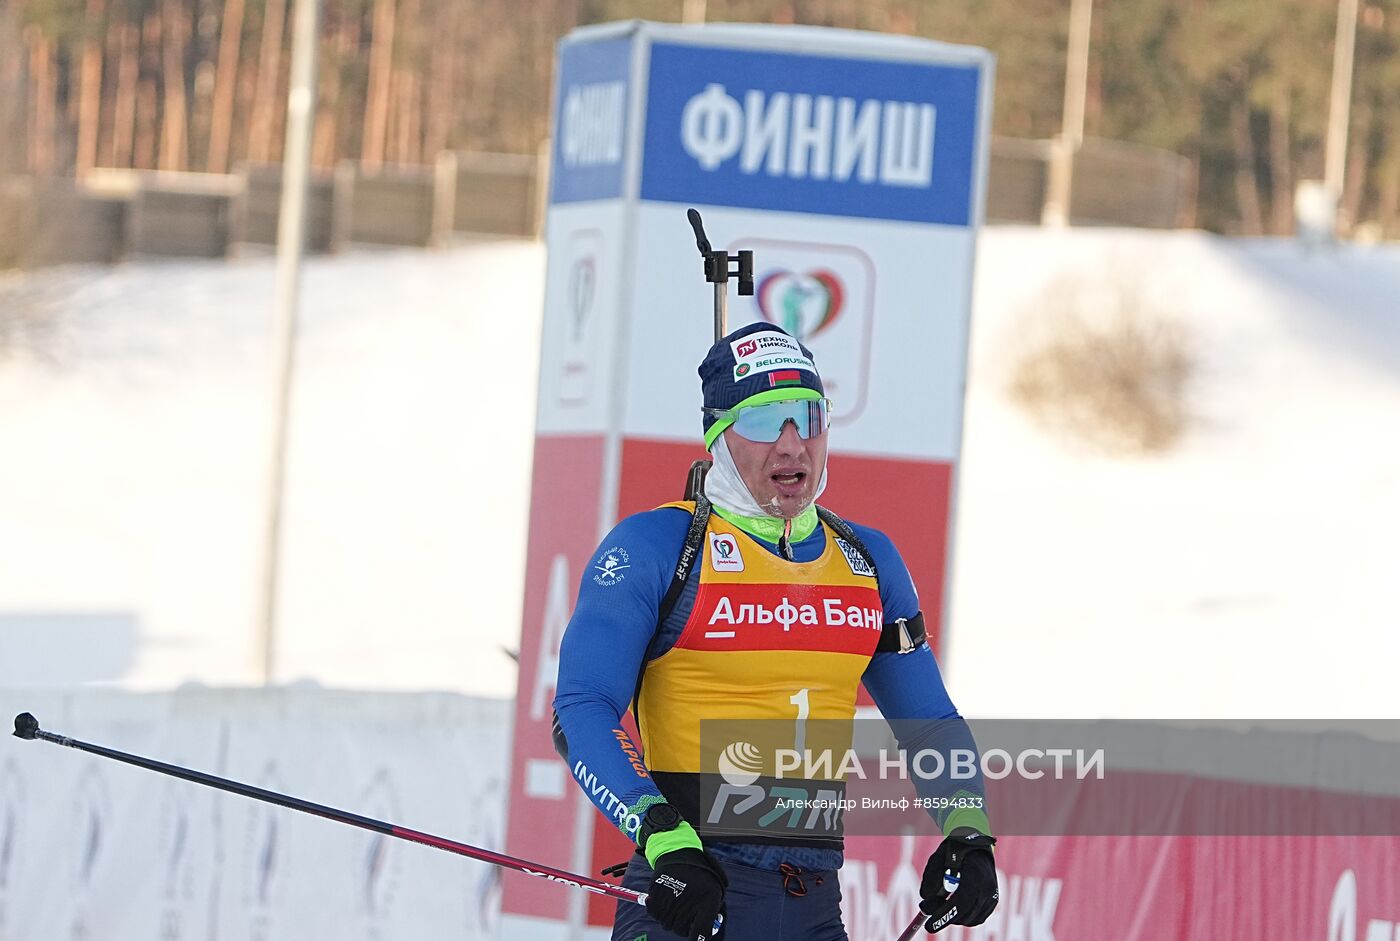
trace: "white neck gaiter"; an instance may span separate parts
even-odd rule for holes
[[[713,504],[731,513],[750,518],[778,518],[769,509],[760,506],[750,492],[738,471],[728,450],[724,435],[720,434],[711,447],[712,466],[706,475],[704,485],[705,496]],[[824,490],[827,482],[827,470],[824,466],[811,502],[815,503]]]

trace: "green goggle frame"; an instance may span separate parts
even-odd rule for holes
[[[747,440],[760,443],[772,443],[778,440],[788,422],[792,422],[799,436],[805,440],[824,434],[830,423],[830,401],[812,390],[810,395],[794,394],[794,390],[773,389],[760,393],[729,409],[704,408],[703,412],[717,419],[704,436],[707,450],[724,430],[732,425],[737,433]]]

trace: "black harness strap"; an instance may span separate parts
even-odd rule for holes
[[[658,615],[658,628],[666,621],[677,603],[696,560],[700,558],[703,541],[711,511],[711,504],[703,494],[697,494],[695,498],[695,508],[682,550],[677,562],[669,588],[660,605]]]
[[[703,540],[711,513],[712,505],[702,493],[695,493],[695,507],[690,525],[668,589],[659,606],[656,631],[660,629],[669,617],[678,602],[695,563],[702,555]],[[634,717],[640,729],[640,693],[648,661],[646,651],[639,668],[632,701]]]

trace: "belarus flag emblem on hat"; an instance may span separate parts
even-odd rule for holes
[[[778,370],[770,373],[769,378],[769,382],[770,388],[774,387],[790,385],[801,385],[801,377],[798,370]]]

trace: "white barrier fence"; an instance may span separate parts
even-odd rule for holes
[[[56,746],[7,737],[0,759],[0,939],[377,939],[494,938],[502,870],[475,861]],[[510,702],[441,693],[415,694],[365,693],[308,688],[229,690],[189,688],[167,693],[3,691],[0,698],[12,714],[30,710],[48,731],[213,774],[482,847],[498,849],[503,845]]]

